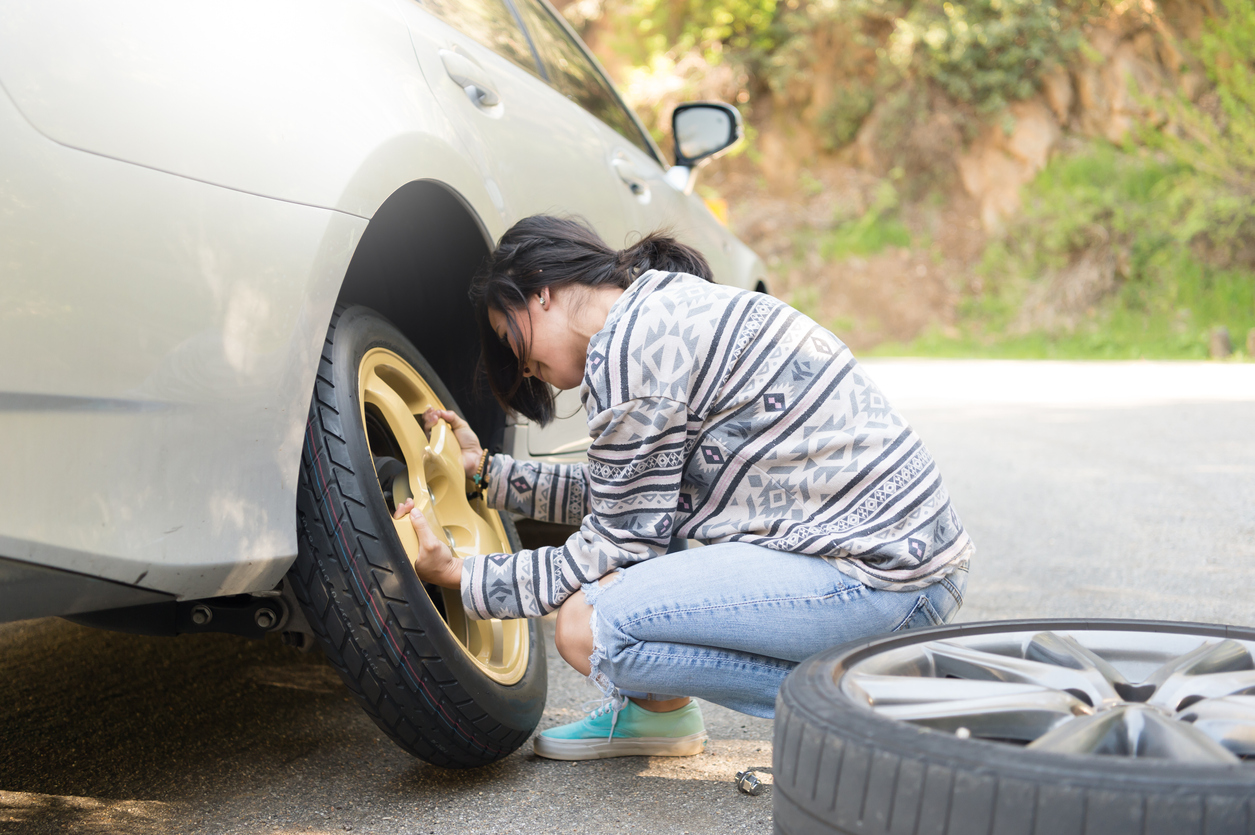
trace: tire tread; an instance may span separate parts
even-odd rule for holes
[[[396,580],[386,543],[373,528],[350,457],[335,386],[334,340],[343,309],[337,306],[323,346],[302,457],[298,490],[298,557],[288,577],[327,658],[372,720],[401,748],[435,765],[458,768],[482,766],[508,755],[531,734],[490,719],[448,671],[437,650],[414,618]]]

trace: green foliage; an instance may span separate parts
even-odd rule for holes
[[[1142,138],[1152,147],[1158,147],[1195,174],[1180,180],[1163,196],[1176,223],[1176,238],[1183,241],[1203,241],[1214,256],[1223,261],[1244,261],[1255,267],[1250,251],[1255,245],[1255,65],[1255,1],[1231,0],[1226,18],[1211,21],[1196,47],[1197,56],[1216,89],[1196,104],[1182,95],[1169,96],[1164,103],[1170,123],[1167,131],[1144,130]]]
[[[653,56],[669,52],[679,55],[695,49],[701,51],[712,64],[718,62],[725,51],[766,53],[775,47],[773,26],[776,16],[776,0],[627,0],[619,13],[629,24],[643,51],[638,62],[646,65]]]
[[[1062,7],[1054,0],[814,0],[779,15],[777,44],[767,64],[767,80],[774,89],[784,89],[790,79],[815,60],[813,35],[820,26],[841,33],[848,42],[849,66],[843,69],[852,79],[820,117],[826,140],[835,147],[850,141],[877,97],[905,86],[938,85],[954,102],[986,115],[1000,112],[1009,102],[1029,98],[1037,91],[1042,73],[1063,60],[1081,43],[1078,33],[1063,22],[1077,17],[1085,0],[1062,0],[1070,5]]]
[[[876,100],[873,90],[864,85],[844,85],[837,90],[833,101],[819,117],[819,127],[823,145],[826,149],[831,150],[845,145],[852,141],[866,116],[871,112]]]
[[[1111,357],[1206,358],[1209,332],[1218,325],[1227,327],[1240,352],[1246,333],[1255,326],[1255,64],[1255,0],[1229,0],[1227,15],[1211,22],[1192,50],[1215,87],[1194,103],[1182,95],[1170,95],[1157,103],[1169,120],[1162,129],[1143,128],[1144,146],[1119,149],[1103,143],[1052,161],[1025,193],[1025,209],[1003,238],[988,246],[983,265],[984,291],[965,300],[960,339],[932,332],[910,346],[884,346],[883,351],[952,355],[1047,357]],[[1072,327],[1024,329],[1026,307],[1083,258],[1097,255],[1115,267],[1115,291]]]
[[[883,352],[1014,357],[1084,358],[1206,358],[1209,330],[1225,325],[1239,342],[1255,322],[1255,272],[1245,266],[1223,266],[1206,259],[1192,248],[1181,219],[1193,209],[1173,196],[1197,188],[1202,174],[1175,160],[1143,151],[1126,152],[1102,143],[1072,156],[1056,158],[1027,189],[1025,210],[1003,237],[988,246],[982,266],[983,292],[968,297],[961,308],[963,337],[956,339],[932,333],[909,346],[884,346]],[[1019,326],[1028,299],[1087,254],[1104,253],[1116,267],[1117,290],[1074,327],[1023,331]]]
[[[980,285],[961,305],[960,338],[933,332],[909,347],[918,353],[1011,356],[1104,357],[1197,357],[1206,355],[1207,331],[1225,324],[1240,347],[1255,318],[1255,0],[1225,0],[1223,12],[1188,50],[1215,87],[1195,101],[1169,93],[1143,108],[1160,120],[1121,149],[1096,143],[1055,158],[1023,194],[1025,210],[985,252]],[[912,239],[898,217],[899,189],[908,199],[948,190],[954,150],[988,124],[1006,118],[1006,104],[1034,95],[1049,68],[1087,54],[1080,24],[1089,16],[1111,14],[1111,0],[788,0],[601,0],[618,22],[607,31],[638,66],[667,53],[673,63],[685,52],[700,50],[710,64],[730,60],[749,76],[746,96],[770,88],[778,106],[809,115],[824,147],[835,149],[851,142],[870,115],[874,118],[877,162],[895,171],[866,212],[810,240],[828,260],[872,254],[888,246],[909,246]],[[1038,316],[1084,263],[1101,264],[1105,283],[1059,316]],[[822,73],[838,83],[820,112],[806,109],[819,88],[807,78]],[[803,177],[804,188],[814,192],[823,183]],[[813,307],[818,300],[807,296],[797,301]]]
[[[897,217],[898,193],[888,180],[880,182],[874,196],[872,205],[861,217],[841,223],[823,237],[819,245],[820,254],[827,260],[839,260],[855,255],[865,256],[874,254],[889,246],[908,247],[911,243],[910,233]]]
[[[1075,17],[1077,5],[1105,0],[766,0],[600,0],[601,40],[638,68],[655,67],[664,55],[673,61],[696,50],[711,65],[728,61],[749,74],[746,97],[766,87],[779,96],[781,105],[803,107],[809,84],[808,76],[817,71],[839,78],[833,98],[812,117],[823,146],[830,151],[848,144],[878,101],[896,95],[924,108],[907,114],[910,122],[924,122],[936,107],[930,89],[940,90],[955,104],[981,116],[993,116],[1009,102],[1033,95],[1043,71],[1067,55],[1079,38],[1059,21]],[[896,160],[913,177],[916,167]],[[1064,14],[1059,3],[1071,4]]]
[[[919,0],[898,20],[887,51],[891,61],[902,70],[933,80],[955,100],[975,106],[979,112],[990,113],[1002,109],[1008,102],[1028,98],[1036,92],[1041,73],[1064,58],[1079,43],[1076,32],[1062,27],[1060,10],[1052,0],[970,0],[966,3]]]

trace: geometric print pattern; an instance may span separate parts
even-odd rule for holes
[[[554,610],[575,590],[615,569],[664,553],[674,535],[707,543],[742,541],[827,559],[847,574],[874,588],[905,590],[929,585],[969,561],[974,551],[927,449],[836,336],[779,300],[682,274],[651,271],[642,275],[612,306],[604,327],[591,340],[581,393],[592,439],[587,464],[559,465],[515,461],[505,454],[492,457],[486,498],[491,506],[538,519],[581,526],[563,546],[466,558],[462,586],[465,610],[473,617],[536,617]]]

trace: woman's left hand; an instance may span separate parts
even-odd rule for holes
[[[463,560],[455,555],[447,544],[439,539],[431,529],[422,513],[415,508],[413,499],[406,499],[397,509],[394,518],[401,521],[408,513],[418,541],[418,554],[414,555],[414,567],[421,581],[452,589],[460,589],[461,583]]]
[[[439,420],[444,420],[449,426],[459,444],[463,465],[468,479],[472,479],[479,468],[483,451],[477,436],[465,420],[451,410],[439,410],[430,407],[423,413],[423,426],[429,434]]]

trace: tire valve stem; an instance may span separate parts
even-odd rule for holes
[[[747,769],[736,773],[735,779],[737,787],[741,792],[754,796],[760,795],[764,789],[764,784],[760,781],[752,770]]]

